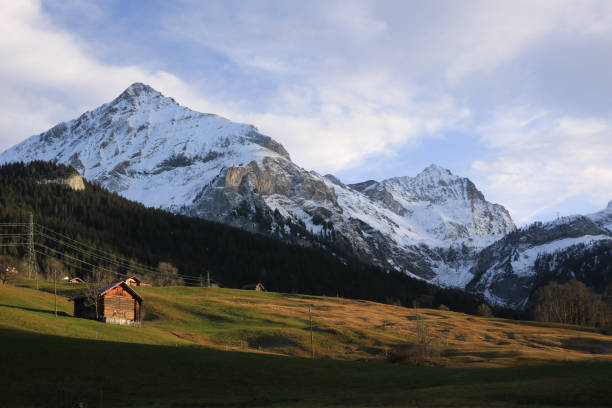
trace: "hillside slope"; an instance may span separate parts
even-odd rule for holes
[[[0,328],[29,331],[44,334],[119,342],[167,345],[199,345],[215,349],[309,357],[311,353],[308,313],[309,304],[312,311],[315,354],[317,358],[383,360],[395,346],[417,342],[417,312],[431,334],[431,340],[439,343],[441,355],[438,365],[488,367],[572,361],[612,361],[612,341],[609,337],[580,327],[475,317],[458,313],[428,309],[417,310],[365,301],[239,290],[178,287],[155,288],[147,287],[135,288],[144,298],[145,319],[141,329],[108,325],[88,320],[71,318],[71,305],[64,297],[81,289],[68,283],[60,286],[59,310],[65,313],[57,318],[52,314],[53,298],[49,281],[42,284],[43,291],[34,291],[32,281],[21,281],[23,287],[7,286],[0,287]]]

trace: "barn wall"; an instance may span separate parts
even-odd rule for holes
[[[104,296],[104,317],[116,317],[124,319],[133,320],[135,319],[135,301],[132,297],[116,296]]]

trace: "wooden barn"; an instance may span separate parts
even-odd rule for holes
[[[79,317],[103,321],[110,324],[116,324],[136,326],[140,326],[142,306],[142,297],[124,281],[117,281],[106,286],[96,289],[90,294],[80,294],[69,299],[74,302],[74,316]],[[98,316],[96,316],[96,305],[93,299],[95,297],[97,301],[97,310]]]

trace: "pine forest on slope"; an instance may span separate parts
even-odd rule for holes
[[[105,261],[86,251],[73,251],[72,241],[62,239],[62,235],[109,254],[112,259],[125,258],[139,264],[154,266],[161,262],[170,262],[178,267],[180,273],[191,278],[185,283],[197,285],[201,276],[209,272],[215,280],[228,287],[239,288],[246,284],[262,282],[267,289],[274,291],[348,297],[411,305],[413,300],[420,298],[425,306],[445,304],[458,311],[473,313],[481,301],[476,297],[455,289],[441,289],[396,271],[382,269],[360,261],[349,254],[341,259],[317,247],[304,247],[217,223],[145,207],[141,204],[129,201],[94,184],[85,181],[85,190],[74,190],[61,184],[45,183],[40,181],[70,176],[74,170],[65,166],[42,162],[34,162],[27,165],[17,163],[0,166],[0,223],[27,222],[30,211],[46,234],[60,239],[61,243],[37,236],[36,240],[60,253],[81,259],[85,264],[70,258],[63,258],[56,252],[38,248],[46,254],[61,258],[67,266],[67,272],[86,278],[91,270],[90,265],[98,265],[124,273],[129,272],[130,264],[120,269],[115,262]],[[24,246],[4,246],[11,243],[23,243],[23,237],[5,237],[1,249],[4,254],[20,257],[26,255]],[[309,234],[300,224],[287,224],[298,233]],[[38,256],[39,267],[45,273],[47,256]],[[316,243],[317,237],[311,236],[311,240]]]

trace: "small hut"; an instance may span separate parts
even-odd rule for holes
[[[261,291],[265,291],[265,288],[263,284],[262,283],[259,283],[255,284],[248,284],[243,286],[242,289],[249,290]]]
[[[132,276],[124,279],[123,279],[127,285],[132,286],[140,286],[142,281],[135,276]]]
[[[117,281],[103,287],[92,289],[91,293],[85,293],[70,298],[74,303],[74,316],[79,317],[103,321],[110,324],[115,324],[136,326],[140,326],[142,305],[143,298],[124,281]],[[96,314],[96,301],[97,303],[97,317]]]
[[[145,283],[135,276],[132,276],[127,278],[121,279],[124,281],[130,286],[153,286],[149,283]]]
[[[72,277],[74,278],[69,278],[67,279],[68,283],[84,283],[86,282],[82,279],[78,277]]]

